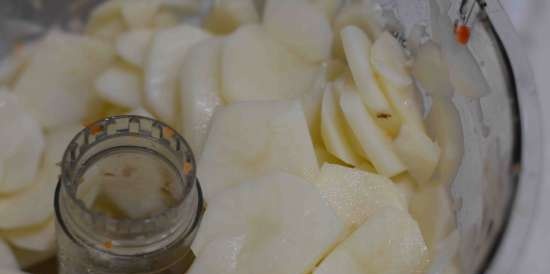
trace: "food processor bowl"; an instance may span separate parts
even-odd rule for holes
[[[460,237],[459,264],[465,274],[482,273],[496,274],[519,273],[518,263],[521,259],[537,204],[542,165],[542,143],[540,113],[534,81],[525,53],[509,19],[498,0],[388,0],[376,0],[388,15],[393,14],[400,22],[393,31],[397,36],[405,39],[414,26],[419,24],[427,27],[428,33],[437,34],[431,30],[433,13],[437,11],[433,4],[439,4],[450,23],[460,18],[462,4],[474,7],[471,25],[471,37],[467,46],[476,63],[475,69],[481,71],[489,92],[480,96],[466,96],[456,91],[452,100],[458,111],[462,125],[464,152],[462,161],[451,187],[452,201]],[[4,0],[0,2],[0,59],[5,57],[17,46],[42,36],[52,27],[72,31],[80,31],[91,9],[103,1],[97,0]],[[189,15],[195,18],[208,11],[209,1],[204,1],[199,14]],[[430,100],[427,96],[424,101],[429,110]],[[256,1],[260,9],[264,1]],[[448,32],[454,32],[452,26],[448,26]]]

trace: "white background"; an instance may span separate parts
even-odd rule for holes
[[[550,85],[550,0],[500,0],[512,20],[519,35],[524,43],[524,47],[528,54],[534,74],[542,111],[544,132],[544,181],[539,192],[537,214],[527,247],[521,265],[521,271],[517,274],[550,274],[550,93],[547,89]]]

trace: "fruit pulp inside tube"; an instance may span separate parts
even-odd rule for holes
[[[117,219],[132,219],[152,217],[171,207],[175,206],[182,194],[178,173],[173,167],[161,158],[148,152],[134,151],[129,151],[110,155],[95,162],[84,172],[77,190],[77,198],[91,211]]]

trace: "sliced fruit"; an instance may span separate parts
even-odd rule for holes
[[[402,197],[407,201],[406,205],[410,205],[412,198],[418,190],[418,186],[416,182],[414,180],[409,174],[405,173],[392,178],[392,180],[401,193]]]
[[[37,174],[40,164],[42,152],[44,148],[44,138],[40,126],[23,108],[16,97],[11,93],[6,90],[0,90],[0,127],[2,130],[0,132],[0,193],[12,193],[20,190],[30,185]]]
[[[257,100],[291,99],[300,97],[310,87],[318,67],[307,64],[299,58],[291,53],[287,49],[272,38],[258,25],[246,25],[241,27],[226,40],[222,53],[222,90],[224,99],[229,103],[240,101]]]
[[[371,163],[367,161],[364,161],[355,166],[355,168],[366,172],[373,173],[377,173],[376,169],[374,167]]]
[[[99,73],[105,69],[111,62],[114,56],[114,49],[106,43],[93,38],[58,32],[51,32],[37,47],[29,64],[14,87],[14,91],[31,114],[40,124],[48,129],[60,125],[79,121],[98,110],[99,99],[96,94],[92,91],[93,83]]]
[[[332,46],[333,34],[330,23],[323,11],[307,1],[281,0],[267,0],[264,16],[264,25],[269,34],[286,46],[294,53],[306,59],[310,62],[317,63],[327,59],[330,55]]]
[[[352,165],[358,165],[362,160],[358,153],[354,148],[352,144],[354,136],[346,121],[343,113],[339,106],[338,96],[332,88],[331,86],[327,86],[324,92],[321,113],[321,135],[325,146],[328,151],[335,156],[346,163]]]
[[[428,251],[417,224],[407,212],[389,207],[375,213],[349,237],[336,248],[319,266],[314,272],[314,274],[348,273],[360,274],[377,273],[385,274],[396,273],[405,274],[422,273],[428,261]]]
[[[375,72],[396,87],[402,87],[412,85],[412,77],[408,71],[407,64],[408,61],[400,44],[389,32],[385,31],[377,38],[372,46],[370,60]]]
[[[121,6],[121,13],[127,25],[132,28],[141,28],[146,27],[152,25],[155,14],[159,11],[161,3],[160,1],[150,0],[133,0],[129,1],[125,1]]]
[[[71,140],[75,137],[77,133],[83,129],[82,125],[76,124],[72,124],[70,125],[65,125],[51,130],[46,136],[46,149],[44,153],[44,164],[48,164],[50,168],[57,168],[57,164],[61,162],[63,155]]]
[[[23,70],[25,68],[32,56],[34,47],[30,44],[16,47],[8,56],[0,60],[0,85],[10,86],[14,84]]]
[[[55,249],[55,222],[53,218],[44,224],[42,224],[28,228],[20,229],[8,232],[4,232],[0,233],[3,237],[15,247],[27,250],[44,252]]]
[[[125,0],[113,0],[111,1],[106,1],[97,6],[91,13],[88,19],[86,27],[86,33],[93,33],[113,21],[118,21],[125,25],[121,17],[120,9],[123,4]]]
[[[45,261],[55,256],[56,254],[56,250],[53,250],[45,252],[37,252],[19,249],[15,249],[14,252],[19,263],[21,267],[21,268],[26,269],[30,267]],[[15,274],[26,274],[24,273],[16,272]]]
[[[321,111],[324,91],[328,83],[328,63],[322,63],[316,75],[312,85],[308,91],[304,93],[301,99],[305,115],[313,142],[316,146],[322,144],[320,127],[321,123]]]
[[[146,117],[151,118],[155,118],[152,114],[142,107],[141,107],[134,109],[124,115],[134,115]]]
[[[219,34],[227,34],[232,32],[242,25],[249,24],[259,23],[260,19],[258,12],[252,0],[215,0],[208,15],[205,19],[204,23],[204,27],[211,32]]]
[[[394,147],[397,154],[408,170],[411,175],[419,184],[423,185],[429,182],[439,162],[440,151],[439,146],[435,143],[422,131],[405,123],[401,128],[398,136],[394,141]]]
[[[120,34],[127,31],[127,27],[123,19],[118,17],[114,17],[114,18],[101,23],[92,27],[88,27],[85,33],[93,37],[101,40],[107,42],[115,41]]]
[[[160,10],[155,16],[153,20],[153,27],[157,29],[160,29],[174,27],[179,23],[183,20],[182,19],[180,15],[179,17],[176,13],[169,10]]]
[[[342,219],[349,231],[353,231],[360,226],[374,214],[385,207],[393,207],[407,211],[407,205],[401,194],[390,179],[383,176],[333,164],[324,164],[321,170],[319,177],[314,182],[319,189],[323,198],[327,200],[332,208],[336,211],[337,215]]]
[[[433,96],[437,96],[452,97],[453,93],[453,88],[449,78],[449,72],[447,66],[442,59],[442,54],[438,45],[431,41],[421,45],[417,52],[412,67],[412,73],[415,78],[426,91],[428,93]]]
[[[184,62],[181,74],[180,98],[181,102],[181,127],[183,136],[189,143],[195,155],[200,155],[204,141],[206,139],[210,122],[216,108],[224,103],[221,97],[221,85],[220,81],[221,57],[222,40],[218,38],[212,38],[198,43],[190,49]]]
[[[406,166],[400,160],[393,149],[390,138],[379,128],[365,108],[358,93],[352,90],[345,90],[340,97],[340,107],[344,114],[346,120],[367,156],[369,161],[371,162],[379,173],[385,176],[390,177],[397,175],[406,170]]]
[[[394,110],[398,117],[397,117],[402,125],[408,125],[416,128],[422,132],[425,132],[425,127],[423,119],[423,113],[422,108],[417,99],[416,88],[412,85],[397,87],[387,80],[382,78],[377,78],[378,82],[383,89]],[[399,128],[398,129],[393,136],[397,135]]]
[[[430,135],[437,143],[440,147],[440,160],[432,178],[432,184],[437,185],[448,185],[455,177],[461,164],[464,151],[464,141],[461,122],[459,114],[453,102],[444,98],[436,98],[432,97],[432,104],[431,111],[427,118],[428,131]]]
[[[316,154],[319,165],[320,166],[321,166],[325,163],[336,164],[345,166],[348,165],[327,151],[324,147],[316,146],[315,147],[315,154]]]
[[[418,223],[422,232],[423,237],[425,240],[427,245],[431,250],[441,240],[446,237],[455,225],[454,216],[450,203],[450,197],[448,191],[445,186],[439,186],[435,187],[431,186],[422,189],[414,194],[412,197],[409,209],[411,214]]]
[[[356,26],[348,26],[341,30],[341,35],[347,60],[351,70],[354,80],[357,85],[359,93],[363,102],[367,107],[374,117],[379,117],[380,114],[385,116],[392,115],[393,111],[385,97],[375,78],[373,69],[370,63],[371,42],[364,32]]]
[[[141,68],[144,66],[147,55],[154,34],[151,30],[142,29],[138,30],[134,30],[121,34],[118,38],[116,42],[116,46],[117,54],[125,61],[136,66]]]
[[[336,33],[340,33],[343,28],[351,25],[359,27],[368,34],[369,38],[373,40],[376,39],[383,30],[384,20],[381,7],[372,1],[358,1],[350,3],[346,3],[337,13],[333,21],[333,28]],[[334,54],[339,58],[345,58],[345,56],[341,40],[339,38],[335,39],[334,48]]]
[[[440,273],[445,274],[455,274],[459,273],[457,266],[452,262],[454,261],[459,249],[460,239],[459,231],[455,230],[446,237],[446,238],[439,242],[435,248],[432,252],[433,257],[432,257],[430,265],[427,269],[426,274],[436,274]]]
[[[212,197],[224,189],[240,183],[244,180],[256,177],[272,171],[284,171],[312,181],[318,174],[319,168],[301,105],[298,101],[268,101],[242,102],[218,108],[213,118],[212,123],[198,166],[198,172],[207,202]]]
[[[170,124],[174,124],[176,120],[176,114],[177,106],[176,97],[178,77],[188,49],[197,43],[211,36],[199,28],[188,25],[182,25],[177,27],[161,30],[155,34],[147,61],[145,72],[145,97],[150,108],[160,119]]]
[[[115,105],[130,108],[135,108],[141,106],[142,100],[142,80],[136,72],[118,65],[113,65],[98,76],[95,82],[95,89],[101,98]]]
[[[197,259],[188,273],[192,274],[203,273],[271,273],[275,274],[296,273],[309,273],[323,256],[330,250],[343,235],[345,227],[333,211],[325,202],[312,184],[296,176],[280,173],[275,173],[242,184],[226,191],[210,202],[194,243],[191,248],[197,255]]]
[[[0,239],[0,269],[19,269],[19,266],[15,257],[11,249],[4,241]]]

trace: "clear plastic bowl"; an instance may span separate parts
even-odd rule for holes
[[[460,251],[460,264],[465,274],[482,273],[519,273],[518,267],[534,215],[534,211],[537,203],[542,165],[540,112],[532,74],[525,54],[521,48],[519,39],[498,0],[475,1],[469,0],[466,5],[476,2],[486,4],[485,11],[474,24],[469,48],[490,89],[490,93],[479,100],[456,95],[453,100],[459,112],[463,128],[464,153],[463,160],[452,186],[452,199],[461,238]],[[78,32],[92,8],[103,1],[99,0],[1,0],[0,5],[0,58],[5,57],[16,44],[41,37],[51,26]],[[393,10],[403,26],[403,37],[416,23],[430,25],[430,8],[428,0],[377,0],[384,8]],[[457,19],[459,0],[451,0],[449,15],[452,20]],[[205,1],[202,12],[207,12],[209,1]],[[263,1],[257,1],[260,8]]]

